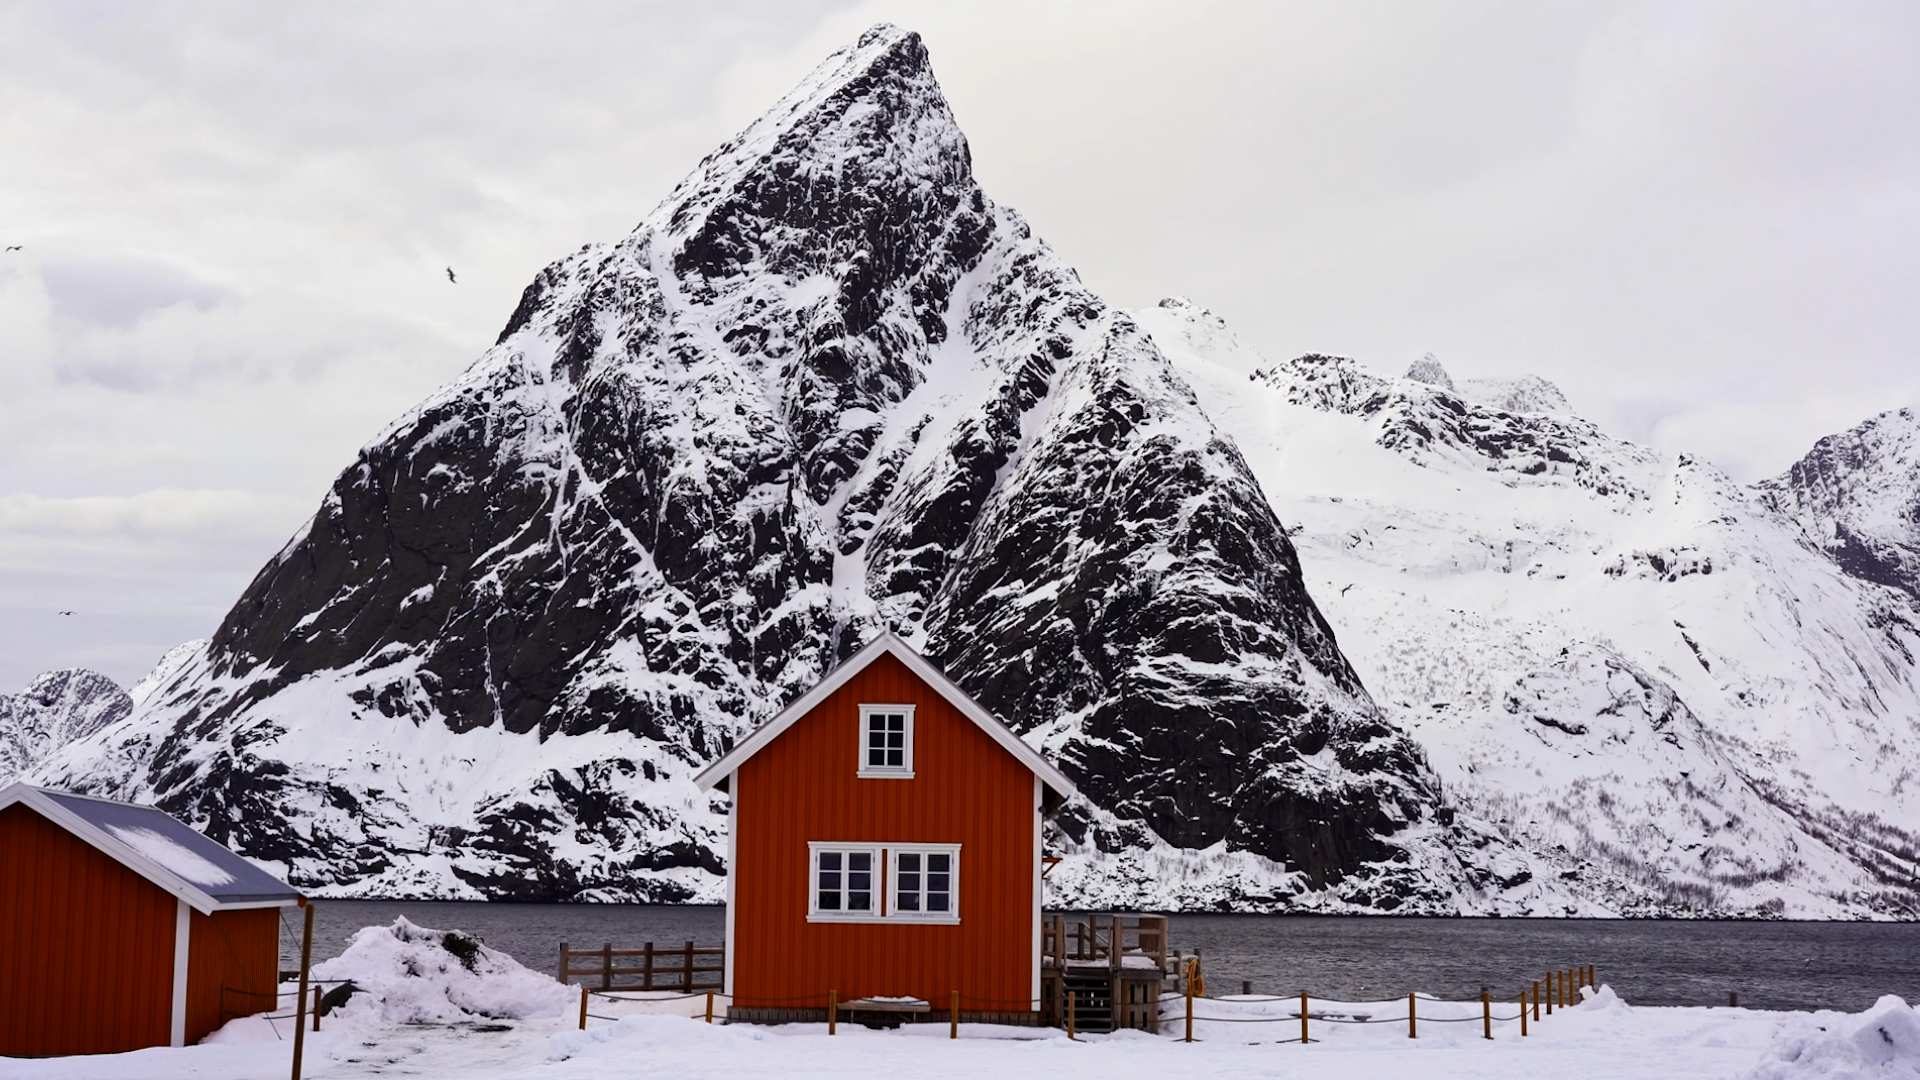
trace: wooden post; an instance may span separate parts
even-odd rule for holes
[[[568,945],[564,940],[560,945],[560,962],[558,972],[558,979],[563,985],[569,981],[569,974],[568,970],[569,954]]]
[[[312,1030],[316,1032],[321,1031],[321,1020],[320,1011],[323,993],[323,987],[316,984],[313,988],[313,1021]]]
[[[835,1034],[837,1023],[837,990],[830,990],[828,1006],[828,1023],[830,1036]]]
[[[1067,994],[1067,1033],[1070,1040],[1075,1039],[1076,1006],[1076,992],[1070,990]]]
[[[1524,991],[1519,995],[1521,1035],[1525,1038],[1528,1034],[1528,994]]]
[[[1309,1020],[1308,1012],[1309,1004],[1309,993],[1303,990],[1301,997],[1300,1019],[1301,1023],[1301,1040],[1304,1045],[1310,1041],[1308,1028]]]
[[[957,1039],[958,1020],[960,1005],[960,993],[956,990],[951,993],[950,1022],[950,1039]]]
[[[1553,985],[1553,976],[1550,971],[1546,976],[1545,1014],[1549,1017],[1552,1015],[1554,1006]]]
[[[684,993],[691,993],[694,969],[694,945],[693,941],[686,941],[684,951],[683,985],[682,989]]]
[[[715,995],[713,990],[709,989],[706,994],[705,1021],[709,1025],[713,1022],[714,1000]]]
[[[1185,1009],[1185,1041],[1189,1043],[1193,1042],[1193,981],[1189,978],[1186,982]]]
[[[299,978],[299,988],[296,995],[296,1019],[291,1074],[292,1080],[301,1080],[305,1023],[304,1013],[309,982],[314,904],[302,897],[300,903],[304,909],[304,920]]]
[[[589,997],[589,988],[583,983],[581,989],[578,1023],[579,1030],[585,1030],[587,1025]]]
[[[1533,1021],[1538,1022],[1541,1016],[1540,987],[1539,981],[1535,980],[1532,984],[1532,1003]]]
[[[611,944],[604,943],[602,953],[602,990],[608,990],[612,989],[612,966],[613,962]]]
[[[650,990],[654,989],[654,944],[648,940],[643,947],[643,985],[645,989]]]
[[[1492,1020],[1491,1015],[1490,991],[1483,987],[1482,995],[1483,1011],[1483,1037],[1489,1040],[1493,1039],[1491,1027]]]
[[[1409,1039],[1415,1038],[1417,1033],[1416,1012],[1416,997],[1414,993],[1410,992],[1408,996],[1409,1008]]]

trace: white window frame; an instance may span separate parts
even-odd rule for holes
[[[914,775],[914,746],[915,706],[910,704],[864,704],[859,705],[858,734],[858,763],[857,776],[861,778],[890,779],[912,779]],[[872,766],[868,764],[868,749],[869,717],[876,714],[904,714],[903,762],[901,766]]]
[[[960,923],[961,844],[899,844],[886,846],[886,919],[893,920],[952,925]],[[898,863],[901,855],[922,855],[942,854],[950,856],[949,910],[941,912],[899,910],[896,891],[900,873]],[[921,897],[924,907],[926,870],[924,860],[921,865]]]
[[[886,897],[885,852],[882,846],[866,843],[811,841],[809,847],[807,886],[808,906],[807,922],[882,922]],[[822,910],[819,906],[819,857],[823,852],[870,855],[871,860],[873,906],[866,911]],[[844,898],[846,890],[843,876],[841,892]],[[845,875],[848,871],[844,866],[840,872]]]

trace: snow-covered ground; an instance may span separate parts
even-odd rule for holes
[[[1920,1077],[1920,1014],[1895,997],[1862,1014],[1768,1012],[1733,1008],[1635,1008],[1603,989],[1599,996],[1532,1026],[1524,1040],[1512,1022],[1497,1025],[1493,1041],[1482,1039],[1477,1004],[1421,1001],[1419,1038],[1407,1038],[1404,1000],[1363,1006],[1315,1001],[1314,1012],[1377,1013],[1393,1021],[1370,1025],[1313,1024],[1314,1044],[1300,1046],[1290,1001],[1205,1000],[1197,1016],[1276,1015],[1277,1023],[1198,1022],[1192,1045],[1172,1035],[1090,1035],[1070,1043],[1062,1032],[966,1024],[950,1043],[944,1023],[882,1032],[844,1025],[831,1037],[820,1024],[773,1027],[707,1025],[697,1016],[665,1015],[665,1009],[694,1009],[695,1001],[627,1006],[648,1012],[575,1030],[573,1016],[436,1024],[402,1024],[368,1012],[344,1012],[307,1038],[305,1076],[316,1078],[403,1076],[578,1078],[670,1076],[687,1080],[773,1076],[894,1077],[908,1070],[920,1078],[1047,1075],[1063,1079],[1169,1075],[1276,1076],[1309,1078],[1569,1076],[1590,1080],[1697,1077],[1742,1080],[1887,1080]],[[0,1061],[0,1076],[54,1080],[249,1080],[286,1075],[291,1050],[286,1022],[235,1021],[200,1046],[81,1058]],[[1470,1023],[1439,1023],[1445,1015],[1468,1015]]]
[[[705,1022],[706,997],[666,993],[592,998],[587,1029],[579,1029],[578,990],[547,979],[463,933],[427,929],[402,920],[361,930],[345,953],[315,967],[316,979],[351,980],[364,990],[330,1012],[304,1042],[304,1075],[313,1079],[404,1076],[567,1078],[819,1076],[891,1078],[909,1070],[924,1078],[994,1075],[1106,1078],[1132,1076],[1463,1077],[1580,1075],[1583,1079],[1689,1077],[1749,1080],[1920,1080],[1920,1014],[1894,996],[1860,1014],[1767,1012],[1734,1008],[1634,1008],[1605,988],[1520,1030],[1517,1001],[1495,1004],[1493,1039],[1485,1038],[1479,1002],[1418,1001],[1418,1038],[1409,1038],[1406,999],[1351,1003],[1314,998],[1308,1013],[1312,1043],[1301,1046],[1296,999],[1248,996],[1201,999],[1194,1004],[1193,1043],[1184,1042],[1186,1004],[1172,995],[1162,1002],[1162,1035],[1128,1032],[1071,1039],[1057,1030],[963,1023],[956,1041],[942,1022],[877,1032],[854,1025],[731,1026]],[[46,1080],[247,1080],[288,1075],[296,985],[287,985],[276,1015],[237,1019],[193,1047],[54,1059],[0,1059],[0,1077]]]

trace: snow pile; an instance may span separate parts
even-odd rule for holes
[[[402,916],[390,926],[372,926],[358,931],[345,953],[315,966],[313,976],[324,981],[350,980],[361,990],[343,1008],[351,1015],[376,1011],[379,1017],[393,1023],[444,1023],[470,1019],[474,1016],[520,1019],[561,1014],[574,997],[566,985],[525,968],[505,953],[491,949],[461,932],[420,928]]]
[[[1873,1008],[1857,1016],[1837,1016],[1828,1012],[1798,1018],[1775,1036],[1761,1064],[1749,1074],[1750,1080],[1896,1080],[1920,1080],[1920,1014],[1900,997],[1890,995],[1880,998]]]
[[[232,874],[177,841],[154,830],[141,827],[109,825],[108,830],[118,839],[142,855],[189,882],[205,887],[217,887],[232,884],[235,880]]]

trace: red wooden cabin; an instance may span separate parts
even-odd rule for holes
[[[726,976],[734,1019],[772,1021],[820,1018],[831,993],[840,1004],[874,999],[916,999],[943,1016],[957,990],[963,1017],[1033,1023],[1041,998],[1042,819],[1075,788],[1059,771],[900,639],[884,633],[698,776],[699,786],[730,793]]]
[[[277,989],[280,908],[303,901],[289,886],[158,809],[16,784],[0,789],[0,1056],[44,1056],[114,1052],[195,1042],[234,1016],[272,1010]]]

